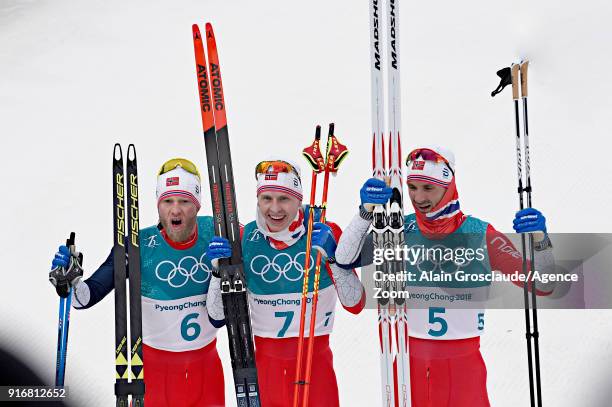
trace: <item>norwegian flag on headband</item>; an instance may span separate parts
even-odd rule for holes
[[[278,174],[276,173],[271,173],[269,174],[265,174],[265,180],[277,180],[278,178]]]
[[[424,169],[425,161],[413,161],[412,169],[415,170],[422,170]]]
[[[179,185],[179,177],[168,177],[166,181],[166,186],[174,186]]]

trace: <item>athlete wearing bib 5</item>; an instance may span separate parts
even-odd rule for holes
[[[212,266],[205,252],[214,234],[212,216],[196,216],[201,206],[201,190],[200,175],[195,165],[186,159],[172,159],[163,164],[158,175],[156,192],[159,221],[158,225],[140,229],[142,314],[143,336],[143,355],[145,367],[145,403],[148,407],[167,406],[224,406],[224,383],[222,366],[216,349],[216,334],[223,321],[210,323],[207,311],[207,295],[211,277]],[[91,308],[114,289],[113,250],[105,261],[85,282],[78,278],[72,279],[74,309]],[[77,267],[66,246],[60,246],[53,261],[53,267]]]
[[[455,181],[455,160],[452,152],[442,147],[416,149],[409,154],[407,161],[407,182],[409,194],[415,213],[405,216],[404,226],[406,246],[429,254],[405,262],[406,272],[418,277],[406,285],[411,297],[407,302],[407,313],[409,340],[412,407],[480,407],[489,406],[486,384],[486,368],[479,349],[480,337],[484,331],[484,307],[491,281],[473,279],[466,283],[458,278],[444,281],[420,279],[423,271],[438,276],[447,274],[459,276],[459,268],[466,275],[484,276],[495,270],[505,274],[522,273],[522,257],[509,240],[489,223],[461,212]],[[344,267],[362,266],[361,251],[373,253],[372,241],[366,239],[373,214],[365,209],[388,202],[392,190],[380,179],[368,179],[360,191],[361,200],[360,213],[355,216],[340,238],[336,252],[336,261]],[[553,265],[552,247],[546,231],[545,217],[538,210],[530,208],[515,213],[514,228],[517,233],[536,232],[535,270],[543,270]],[[471,261],[435,258],[437,252],[465,253],[469,247],[477,253]],[[472,298],[468,310],[439,300],[432,308],[432,299],[448,298],[449,294],[458,298]],[[553,285],[539,284],[536,293],[540,295],[551,295]]]
[[[256,358],[262,405],[268,407],[292,405],[293,399],[302,290],[306,249],[306,229],[308,206],[302,206],[303,193],[299,168],[285,160],[270,160],[259,163],[256,168],[257,190],[257,203],[256,220],[246,225],[243,230],[242,241],[243,258],[248,290],[252,327],[255,338]],[[345,309],[354,314],[360,313],[365,304],[364,289],[354,270],[339,268],[334,259],[336,243],[341,234],[340,228],[332,222],[323,223],[315,222],[312,245],[323,254],[324,266],[321,273],[316,323],[309,405],[320,407],[334,407],[339,405],[337,384],[333,364],[333,357],[329,344],[329,336],[333,329],[337,298]],[[210,284],[208,312],[213,320],[220,321],[224,318],[218,277],[213,277]],[[215,238],[211,241],[208,251],[210,258],[231,257],[231,251],[228,240]],[[311,276],[314,272],[315,256],[313,251],[310,261]],[[312,298],[313,282],[311,277],[309,291]],[[306,314],[306,327],[310,322],[310,313]],[[315,221],[320,217],[317,212]]]

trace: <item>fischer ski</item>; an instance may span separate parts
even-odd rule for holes
[[[216,235],[227,238],[232,246],[232,258],[219,260],[222,299],[228,333],[229,344],[237,402],[238,407],[260,407],[260,401],[252,331],[249,312],[245,277],[243,268],[241,243],[234,182],[221,75],[215,38],[211,23],[206,23],[206,39],[209,63],[207,66],[202,37],[197,24],[192,25],[197,78],[211,197],[215,230]]]
[[[134,145],[130,144],[128,148],[127,165],[127,175],[124,171],[122,151],[120,144],[115,144],[113,155],[113,179],[114,261],[115,311],[115,356],[116,376],[115,391],[117,407],[142,407],[144,403],[144,369],[142,351],[141,279],[140,270],[140,255],[139,232],[138,186],[136,153]],[[130,332],[130,357],[128,360],[127,326],[126,275],[129,267]],[[132,403],[128,404],[128,395],[132,395]],[[127,212],[126,209],[126,193],[127,195]],[[126,243],[128,256],[126,258]],[[129,231],[125,231],[128,224]]]
[[[386,206],[379,205],[374,208],[372,227],[374,245],[375,249],[396,248],[404,245],[404,220],[400,130],[401,125],[400,88],[399,27],[399,0],[386,0],[384,7],[384,20],[380,18],[382,2],[375,0],[370,0],[370,41],[372,93],[373,177],[387,181],[392,189],[392,197]],[[405,299],[401,298],[392,299],[382,298],[378,300],[378,319],[380,343],[380,357],[382,381],[382,398],[383,406],[391,407],[398,406],[406,407],[411,405],[410,374],[408,342],[407,309]],[[388,115],[388,168],[385,157],[384,84],[383,71],[385,64],[387,69]],[[396,259],[377,266],[377,270],[385,274],[399,274],[403,269],[402,261]],[[405,290],[402,282],[376,282],[376,287],[386,291],[398,292]],[[386,62],[383,55],[383,38],[386,38]],[[394,362],[396,366],[396,376],[394,372]]]

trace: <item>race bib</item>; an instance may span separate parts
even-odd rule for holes
[[[157,349],[179,352],[199,349],[211,343],[216,336],[217,329],[210,324],[206,307],[206,295],[198,295],[172,300],[159,300],[143,297],[142,302],[143,342],[147,345]]]
[[[253,333],[258,336],[272,338],[299,337],[301,303],[301,293],[262,295],[249,293],[249,301]],[[336,297],[334,287],[330,286],[319,291],[315,324],[315,336],[326,335],[332,332],[335,313]],[[312,293],[308,294],[307,300],[304,336],[308,336],[312,303]]]

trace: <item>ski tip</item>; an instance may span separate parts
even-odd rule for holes
[[[321,126],[319,125],[316,126],[315,134],[315,138],[316,140],[320,140],[321,134]]]
[[[331,136],[334,134],[334,129],[335,125],[334,123],[330,123],[329,126],[329,130],[328,135]]]
[[[212,26],[213,25],[209,22],[207,22],[205,28],[206,26],[206,29],[207,37],[211,37],[214,38],[214,34]]]
[[[113,152],[113,156],[115,160],[115,161],[122,160],[122,151],[121,146],[119,143],[115,143]]]
[[[133,161],[137,160],[136,159],[136,151],[135,146],[134,144],[130,144],[129,143],[127,157],[128,155],[128,160]]]
[[[199,28],[197,24],[193,24],[192,27],[192,32],[195,40],[196,39],[201,39],[201,36]]]

